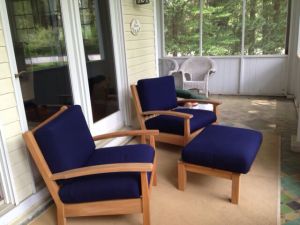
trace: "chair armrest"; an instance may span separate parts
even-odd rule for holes
[[[118,131],[116,132],[99,135],[93,137],[94,141],[96,141],[104,139],[120,137],[129,136],[140,136],[147,135],[152,136],[160,134],[158,130],[127,130],[125,131]]]
[[[65,171],[53,174],[50,178],[50,179],[54,181],[56,180],[67,179],[84,176],[91,175],[106,173],[125,172],[148,172],[152,171],[153,167],[153,163],[117,163],[113,164],[105,164],[92,166],[84,167],[79,168]]]
[[[220,102],[215,100],[207,99],[181,99],[183,100],[178,100],[177,103],[179,105],[183,105],[188,102],[192,102],[192,103],[194,102],[206,104],[210,104],[214,105],[215,108],[217,106],[223,103]]]
[[[165,115],[178,117],[186,119],[190,119],[194,116],[193,115],[186,113],[184,113],[172,111],[165,110],[167,111],[147,111],[142,113],[143,116],[156,115]]]
[[[173,73],[177,73],[179,71],[175,70],[170,70],[168,73],[168,75],[173,75]]]

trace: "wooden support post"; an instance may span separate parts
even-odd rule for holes
[[[184,163],[182,161],[178,161],[178,189],[182,191],[184,191],[185,187],[186,187],[187,177],[187,173]]]
[[[234,204],[238,204],[239,200],[239,194],[240,178],[240,174],[236,173],[233,173],[232,176],[232,193],[231,202]]]

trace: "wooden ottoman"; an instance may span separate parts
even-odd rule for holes
[[[232,180],[232,189],[231,202],[238,205],[239,197],[239,189],[240,175],[241,173],[246,174],[250,169],[262,142],[262,134],[257,131],[247,129],[230,127],[218,125],[210,125],[193,139],[182,151],[182,159],[178,161],[178,189],[183,191],[185,189],[187,177],[187,171],[224,178]]]

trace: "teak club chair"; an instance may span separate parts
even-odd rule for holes
[[[71,106],[70,108],[64,107],[50,118],[32,130],[24,133],[23,136],[27,146],[44,180],[57,208],[57,217],[58,225],[66,225],[66,217],[76,217],[85,216],[142,213],[143,217],[144,225],[150,225],[149,198],[151,187],[156,175],[155,144],[154,135],[158,135],[158,131],[121,131],[92,137],[81,110],[80,106]],[[144,144],[129,145],[96,149],[94,141],[108,138],[112,138],[131,135],[134,136],[139,135],[143,136],[150,135],[150,145]]]
[[[177,101],[174,79],[174,76],[165,76],[163,77],[139,80],[136,85],[131,85],[131,89],[139,123],[142,130],[151,129],[158,129],[160,132],[156,140],[162,142],[170,143],[175,145],[184,146],[206,127],[206,126],[216,122],[217,118],[217,106],[221,104],[221,103],[212,100],[192,99],[186,99]],[[195,102],[213,105],[213,112],[211,111],[196,109],[192,109],[184,107],[178,107],[191,102]]]

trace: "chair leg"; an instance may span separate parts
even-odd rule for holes
[[[142,205],[143,221],[143,225],[150,225],[150,202],[149,189],[148,184],[147,173],[146,172],[142,172],[141,175],[142,194]]]
[[[157,186],[157,160],[155,156],[154,162],[153,175],[153,186]]]
[[[182,161],[178,161],[178,189],[182,191],[184,191],[185,187],[186,187],[187,177],[187,171],[186,171],[184,163]]]
[[[63,207],[58,207],[57,205],[57,224],[60,225],[66,225],[66,219]]]
[[[234,204],[238,204],[239,200],[239,194],[240,178],[240,174],[234,173],[232,175],[232,193],[231,202]]]
[[[143,225],[150,225],[150,211],[149,200],[148,203],[145,203],[144,199],[143,202]]]
[[[153,186],[157,186],[157,176],[156,169],[153,173]]]

